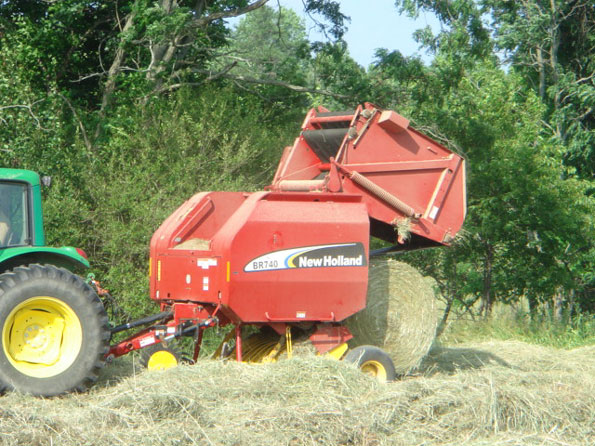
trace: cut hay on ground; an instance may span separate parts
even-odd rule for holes
[[[369,278],[366,308],[347,320],[346,324],[354,336],[353,345],[375,345],[384,349],[392,358],[398,374],[406,374],[416,367],[429,350],[434,339],[438,320],[437,303],[432,279],[423,277],[416,269],[405,263],[384,257],[370,260]]]
[[[435,350],[423,361],[421,374],[382,386],[345,363],[321,358],[297,359],[261,365],[205,360],[194,366],[187,366],[162,372],[134,372],[129,358],[119,362],[119,369],[107,369],[101,381],[90,393],[45,400],[12,393],[0,398],[0,445],[89,445],[132,445],[136,446],[179,445],[387,446],[414,445],[590,445],[595,437],[595,347],[564,351],[513,342],[468,344]],[[110,382],[110,373],[128,373],[120,382]]]

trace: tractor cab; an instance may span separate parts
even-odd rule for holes
[[[2,180],[0,183],[0,249],[15,246],[23,246],[30,245],[32,241],[31,230],[31,219],[28,204],[30,200],[28,198],[30,187],[28,183],[23,182]]]
[[[83,251],[72,247],[66,247],[54,248],[46,246],[43,223],[41,187],[41,181],[38,174],[29,170],[0,168],[0,273],[11,269],[17,266],[35,263],[56,265],[73,270],[81,268],[87,268],[89,264]]]

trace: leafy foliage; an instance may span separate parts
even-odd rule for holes
[[[435,59],[429,68],[390,54],[379,53],[375,73],[378,78],[388,77],[395,87],[406,83],[405,90],[424,92],[425,96],[406,95],[410,109],[422,127],[429,126],[435,135],[449,135],[442,141],[456,148],[463,148],[469,164],[469,215],[465,226],[467,235],[451,253],[417,254],[422,266],[441,277],[442,290],[451,301],[458,300],[466,308],[478,298],[482,301],[481,310],[488,314],[494,301],[513,301],[527,295],[534,310],[539,302],[565,293],[567,305],[575,305],[577,295],[583,309],[589,308],[592,299],[593,233],[590,162],[592,131],[590,127],[593,47],[585,32],[592,27],[592,9],[584,2],[530,1],[522,2],[401,0],[397,3],[402,11],[414,15],[420,10],[433,11],[445,25],[436,37],[428,29],[418,32],[419,40],[435,53]],[[508,71],[501,70],[499,57],[507,56]],[[422,82],[411,81],[411,69]]]
[[[201,190],[254,190],[265,185],[273,174],[274,160],[280,156],[280,148],[289,143],[288,134],[276,123],[267,125],[271,117],[264,111],[258,111],[259,104],[236,96],[232,90],[206,91],[198,97],[185,89],[167,100],[155,101],[137,116],[131,108],[119,108],[122,117],[135,116],[112,124],[110,142],[94,160],[94,169],[86,171],[85,185],[64,185],[59,179],[50,192],[46,205],[51,243],[62,243],[66,240],[85,247],[93,260],[93,265],[115,296],[124,303],[124,309],[133,314],[147,313],[150,302],[146,297],[149,238],[167,216],[193,194]]]

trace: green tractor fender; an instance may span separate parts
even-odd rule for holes
[[[17,266],[33,264],[51,264],[59,267],[63,267],[73,272],[86,269],[90,266],[85,254],[82,250],[72,247],[61,247],[57,248],[42,246],[26,246],[22,247],[13,247],[6,249],[0,249],[0,273],[10,270]]]

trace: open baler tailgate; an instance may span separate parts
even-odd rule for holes
[[[450,244],[461,227],[465,217],[466,201],[464,159],[411,127],[408,120],[392,111],[383,111],[368,103],[353,112],[331,113],[322,108],[310,110],[302,126],[302,131],[292,147],[286,148],[271,186],[274,191],[315,191],[361,195],[368,208],[371,224],[371,235],[391,242],[395,242],[395,228],[404,228],[411,233],[410,242],[400,239],[402,249],[413,249],[440,244]]]

